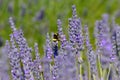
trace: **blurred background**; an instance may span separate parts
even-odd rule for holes
[[[58,18],[62,20],[63,24],[63,29],[65,34],[68,35],[67,30],[69,26],[68,25],[68,17],[69,19],[72,15],[72,11],[71,8],[73,4],[76,5],[77,13],[79,17],[80,17],[82,21],[82,25],[87,24],[88,24],[90,32],[91,38],[90,38],[92,43],[94,42],[93,35],[93,29],[95,25],[95,21],[101,19],[101,15],[105,13],[107,13],[109,14],[111,19],[113,18],[111,17],[117,17],[116,21],[119,25],[120,17],[120,0],[0,0],[0,46],[2,46],[5,44],[5,40],[9,39],[9,35],[11,32],[10,26],[8,20],[11,15],[14,19],[15,24],[17,28],[22,28],[24,35],[27,40],[30,47],[33,47],[35,41],[36,42],[39,44],[40,53],[41,52],[43,51],[43,45],[45,42],[46,34],[48,31],[51,35],[51,32],[57,32],[57,20]]]

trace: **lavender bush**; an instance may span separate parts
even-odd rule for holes
[[[95,23],[94,33],[95,43],[96,45],[94,49],[90,41],[89,34],[89,27],[88,25],[84,25],[84,27],[82,27],[81,20],[77,15],[75,6],[73,4],[72,9],[72,17],[68,19],[69,23],[69,32],[68,30],[69,36],[69,40],[66,39],[66,35],[64,33],[62,29],[62,23],[60,19],[59,18],[57,22],[58,26],[59,41],[52,41],[49,34],[47,33],[46,39],[46,43],[44,46],[44,55],[41,59],[39,55],[38,45],[36,42],[33,50],[29,47],[21,29],[16,29],[12,17],[8,18],[11,26],[12,32],[10,36],[10,40],[6,40],[6,47],[5,47],[7,51],[9,60],[11,75],[10,80],[120,80],[120,56],[119,58],[120,50],[120,27],[115,22],[113,18],[111,25],[109,19],[109,15],[105,13],[102,17],[102,20],[97,20]],[[34,50],[35,54],[35,59],[32,58],[31,54]],[[56,51],[57,55],[54,54]],[[60,45],[57,44],[60,43]]]

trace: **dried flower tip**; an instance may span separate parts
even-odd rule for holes
[[[10,26],[11,24],[11,28],[13,31],[17,31],[16,30],[13,19],[11,16],[9,19]]]
[[[74,4],[72,7],[72,12],[73,18],[77,18],[76,10],[76,6]]]

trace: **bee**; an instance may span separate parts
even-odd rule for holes
[[[55,42],[59,41],[59,34],[58,33],[54,33],[53,36],[53,41]]]
[[[59,38],[59,34],[58,33],[54,33],[53,36],[53,40],[52,38],[53,42],[53,49],[54,59],[57,55],[58,57],[58,42],[60,41]]]

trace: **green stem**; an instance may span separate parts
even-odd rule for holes
[[[44,76],[43,72],[41,72],[41,76],[42,80],[44,80]]]
[[[96,80],[96,77],[93,73],[93,80]]]
[[[80,65],[80,80],[82,80],[82,65]]]
[[[103,74],[101,73],[103,73],[102,70],[100,59],[99,55],[98,57],[97,55],[98,61],[97,59],[98,66],[97,64],[98,68],[98,73],[100,78],[101,78]]]
[[[104,69],[102,75],[104,80],[106,80],[106,77],[107,69]]]
[[[88,63],[88,80],[91,80],[91,72],[90,67],[90,63]]]
[[[112,65],[111,63],[108,70],[107,79],[108,80],[110,73]]]

